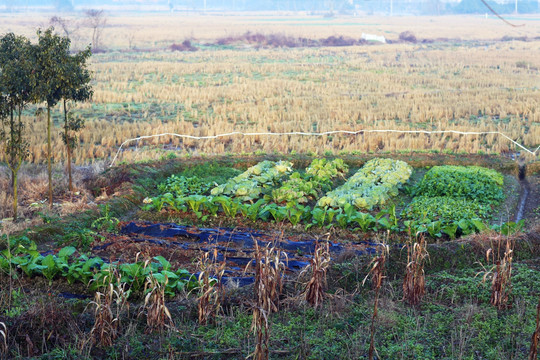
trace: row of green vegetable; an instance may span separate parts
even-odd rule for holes
[[[288,220],[294,225],[300,222],[307,222],[307,227],[315,225],[324,226],[330,224],[335,218],[341,226],[360,223],[364,229],[363,220],[367,215],[357,210],[367,208],[361,204],[382,205],[392,196],[397,195],[399,186],[406,182],[412,170],[405,162],[386,159],[375,159],[370,161],[344,184],[339,188],[341,192],[330,191],[338,179],[345,178],[349,167],[340,159],[329,161],[322,159],[315,159],[304,173],[296,172],[292,173],[292,164],[288,162],[278,162],[264,161],[250,168],[245,172],[210,190],[207,196],[203,186],[195,185],[198,180],[193,178],[171,177],[159,190],[167,192],[154,198],[147,200],[146,210],[160,211],[164,208],[183,212],[190,211],[203,220],[210,216],[217,216],[219,211],[232,218],[240,214],[252,220],[267,220],[281,221]],[[338,197],[331,204],[318,204],[313,207],[309,206],[309,202],[315,203],[324,193],[329,191],[325,198]],[[189,191],[195,187],[204,191],[194,194]],[[370,185],[366,186],[362,184],[363,179],[370,179]]]
[[[374,207],[384,205],[390,198],[398,195],[399,188],[408,181],[412,173],[413,168],[403,161],[388,159],[374,159],[369,161],[358,171],[353,176],[348,179],[346,183],[334,190],[329,192],[317,202],[317,206],[321,207],[342,208],[347,204],[354,205],[356,208],[370,210]]]
[[[34,242],[30,246],[26,247],[20,244],[11,250],[7,248],[0,252],[0,270],[7,273],[16,274],[16,269],[20,269],[27,277],[42,276],[51,282],[57,278],[65,278],[69,284],[82,283],[94,291],[99,289],[106,284],[117,281],[117,279],[111,276],[111,270],[117,270],[120,282],[128,284],[128,294],[139,293],[144,290],[145,281],[151,274],[165,289],[165,293],[171,296],[182,291],[194,289],[199,285],[197,279],[184,269],[173,270],[170,263],[162,256],[155,257],[150,261],[138,261],[134,263],[108,263],[99,257],[89,257],[83,254],[77,257],[73,256],[77,250],[70,246],[60,249],[56,255],[50,254],[44,256],[37,249]]]

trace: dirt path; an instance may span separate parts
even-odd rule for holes
[[[520,181],[522,186],[519,204],[516,214],[516,221],[523,219],[527,219],[529,225],[532,225],[540,223],[540,174],[529,176]]]

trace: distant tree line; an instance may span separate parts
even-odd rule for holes
[[[185,10],[202,11],[301,11],[329,14],[337,14],[341,13],[352,14],[356,12],[375,13],[411,14],[415,15],[428,14],[449,14],[482,13],[489,12],[480,0],[447,1],[443,0],[259,0],[255,1],[245,0],[164,0],[154,1],[150,0],[135,2],[127,0],[118,0],[112,4],[120,9],[124,7],[130,11],[129,7],[144,5],[179,11]],[[0,0],[0,5],[5,5],[6,9],[11,10],[36,7],[50,7],[58,11],[71,11],[112,5],[109,1],[101,0]],[[515,9],[515,0],[498,1],[490,0],[489,4],[494,10],[500,13],[513,13]],[[539,0],[518,0],[518,13],[533,13],[540,12]]]
[[[48,194],[49,207],[53,204],[53,191],[51,161],[52,150],[51,145],[51,109],[59,103],[63,104],[64,122],[61,136],[66,147],[69,182],[69,189],[73,190],[71,171],[71,160],[72,152],[77,143],[76,133],[84,124],[82,120],[74,117],[69,111],[68,103],[88,100],[93,93],[90,83],[91,77],[86,63],[91,55],[90,47],[73,55],[70,50],[70,38],[56,35],[52,27],[44,31],[38,30],[38,41],[34,45],[26,37],[10,33],[3,35],[0,40],[0,150],[5,156],[6,162],[11,174],[11,181],[13,196],[13,213],[16,220],[18,203],[17,188],[18,173],[22,164],[29,154],[29,145],[25,136],[28,130],[22,116],[23,111],[29,104],[45,105],[47,113],[47,154],[49,189]]]

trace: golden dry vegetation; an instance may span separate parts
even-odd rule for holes
[[[282,17],[272,16],[227,17],[164,14],[148,16],[110,16],[104,32],[104,44],[109,51],[92,57],[95,94],[92,103],[78,105],[74,111],[87,119],[87,126],[81,134],[82,146],[75,151],[75,162],[80,163],[112,156],[124,140],[138,136],[169,132],[201,136],[232,132],[268,132],[352,130],[372,129],[500,131],[531,148],[540,144],[539,83],[540,24],[525,18],[526,26],[514,29],[496,20],[477,17],[361,18]],[[129,160],[161,156],[164,148],[205,154],[264,152],[322,152],[431,150],[472,153],[481,151],[502,153],[516,150],[511,143],[499,136],[409,135],[384,133],[353,136],[288,137],[235,137],[201,141],[161,138],[130,144],[120,159]],[[400,43],[343,47],[301,48],[257,48],[252,45],[221,46],[207,45],[219,38],[243,34],[248,31],[316,39],[332,35],[359,38],[362,32],[381,34],[396,41],[401,31],[412,31],[420,39],[448,38],[453,39],[428,43]],[[31,161],[40,162],[45,159],[45,122],[36,120],[29,110]],[[37,25],[46,26],[48,17],[36,17],[31,22],[5,18],[0,30],[31,34]],[[188,38],[199,50],[195,52],[173,52],[167,48]],[[65,158],[59,135],[55,140],[56,161]],[[75,47],[85,43],[89,30],[81,26]],[[526,36],[526,40],[500,41],[503,36],[514,38]],[[150,151],[140,151],[145,145],[158,145]]]

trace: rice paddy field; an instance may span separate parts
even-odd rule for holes
[[[47,202],[46,121],[34,104],[24,111],[31,154],[19,173],[19,219],[13,219],[9,172],[0,153],[0,359],[491,359],[537,360],[540,340],[540,125],[540,18],[532,16],[513,16],[508,20],[521,26],[513,28],[490,16],[392,17],[260,13],[219,15],[175,12],[171,13],[123,14],[107,13],[99,49],[91,56],[93,99],[73,106],[72,112],[87,121],[74,154],[73,191],[69,191],[64,168],[66,153],[59,134],[63,119],[60,107],[53,110],[53,204]],[[0,14],[0,31],[25,35],[35,42],[37,27],[47,27],[53,14]],[[80,15],[63,15],[74,49],[82,49],[91,41],[92,31]],[[199,140],[168,135],[125,142],[132,138],[167,133],[203,137],[235,132],[255,133],[326,132],[336,130],[350,131],[321,136],[281,135],[236,135]],[[384,35],[386,44],[362,40],[362,34]],[[446,130],[489,134],[425,133]]]
[[[173,133],[205,136],[233,132],[322,132],[334,130],[360,131],[365,129],[499,131],[529,148],[540,146],[538,63],[540,25],[534,18],[519,19],[526,25],[514,29],[497,20],[472,16],[411,19],[359,17],[328,19],[309,17],[262,16],[233,17],[170,14],[143,16],[109,16],[100,41],[106,52],[94,54],[91,58],[95,93],[91,102],[77,105],[75,113],[85,117],[87,125],[81,134],[82,146],[76,150],[75,159],[78,164],[109,158],[125,140],[146,134]],[[126,161],[163,156],[163,150],[174,150],[179,154],[207,154],[269,152],[319,152],[444,151],[454,153],[507,153],[521,150],[497,134],[478,136],[366,133],[357,136],[291,137],[232,137],[202,141],[165,137],[126,144],[128,150],[120,157]],[[45,156],[43,122],[29,109],[28,120],[34,130],[30,136],[32,162],[42,162]],[[1,28],[35,36],[35,27],[48,25],[48,16],[33,16],[21,21],[15,17],[4,17]],[[335,38],[323,43],[343,45],[360,39],[363,32],[384,35],[392,44],[365,43],[349,46],[298,46],[300,39],[317,40]],[[83,26],[80,19],[73,18],[73,48],[81,48],[90,42],[91,29]],[[195,51],[174,51],[170,48],[187,40]],[[65,155],[57,137],[55,159],[60,162]],[[406,31],[413,34],[412,42],[398,39]]]

